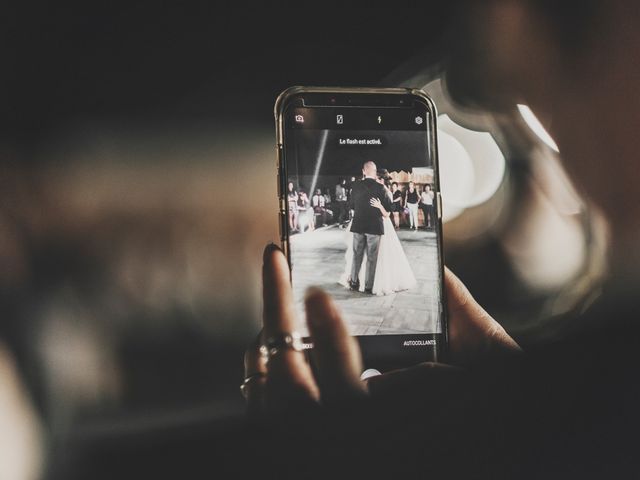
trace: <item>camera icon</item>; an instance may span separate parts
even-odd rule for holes
[[[297,114],[299,115],[295,115],[295,122],[298,123],[304,123],[304,119],[303,115]]]

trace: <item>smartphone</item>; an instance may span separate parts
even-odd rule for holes
[[[320,286],[332,296],[350,330],[360,344],[365,368],[384,372],[426,361],[442,361],[446,354],[448,334],[443,282],[442,216],[436,134],[436,109],[431,99],[423,91],[403,88],[339,88],[293,87],[284,91],[276,101],[275,112],[277,133],[279,220],[282,246],[289,262],[300,333],[306,349],[313,349],[304,320],[304,293],[309,286]]]

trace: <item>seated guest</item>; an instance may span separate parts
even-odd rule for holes
[[[307,231],[313,231],[315,228],[315,215],[308,196],[305,191],[301,189],[298,196],[297,204],[298,216],[299,214],[298,223],[300,232],[305,232],[305,226]]]

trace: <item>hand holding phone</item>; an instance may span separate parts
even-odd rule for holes
[[[444,268],[436,134],[436,112],[432,101],[422,92],[405,89],[341,89],[296,87],[283,92],[276,104],[280,217],[282,247],[270,246],[265,251],[263,272],[264,314],[262,335],[246,352],[244,392],[251,411],[282,410],[295,404],[340,403],[376,392],[384,392],[387,386],[428,377],[435,372],[452,371],[440,363],[449,352],[448,362],[460,364],[489,350],[511,351],[519,347],[475,301],[458,279]],[[363,371],[393,372],[364,381]],[[449,295],[448,308],[443,300]]]
[[[457,372],[455,367],[439,364],[423,364],[374,377],[367,381],[361,381],[362,365],[358,344],[349,333],[346,324],[331,297],[321,290],[313,289],[306,298],[306,319],[315,348],[316,368],[312,370],[302,351],[291,348],[281,348],[267,363],[267,357],[261,351],[262,338],[289,332],[298,323],[289,276],[289,268],[286,258],[280,249],[273,245],[264,249],[263,284],[264,316],[261,338],[245,352],[245,394],[249,412],[255,416],[267,412],[278,412],[316,404],[321,401],[325,404],[339,404],[370,395],[407,394],[407,387]],[[473,298],[467,289],[453,273],[445,269],[445,288],[448,299],[450,328],[450,360],[454,366],[462,366],[484,355],[515,352],[519,350],[518,345],[504,330]]]

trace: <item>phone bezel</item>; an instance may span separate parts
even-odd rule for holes
[[[448,353],[449,335],[446,294],[444,287],[444,260],[442,230],[442,206],[440,188],[440,174],[437,139],[437,112],[434,102],[423,90],[407,88],[329,87],[316,87],[294,86],[285,90],[277,97],[274,109],[276,132],[278,203],[279,207],[278,218],[281,246],[291,266],[291,260],[290,256],[287,205],[285,195],[286,190],[287,174],[286,161],[284,157],[285,113],[291,102],[302,95],[317,94],[335,95],[347,100],[349,107],[368,107],[373,105],[382,106],[405,106],[400,103],[400,99],[407,97],[424,105],[431,116],[432,121],[428,123],[429,145],[431,150],[430,154],[433,159],[437,217],[438,252],[441,283],[440,288],[441,296],[442,342],[437,342],[433,361],[445,361]],[[366,97],[370,100],[379,99],[379,103],[360,104],[353,101]],[[386,338],[392,335],[383,335],[379,336],[356,336],[357,339],[370,338]],[[336,106],[332,103],[325,106]],[[392,100],[397,100],[397,105]],[[325,105],[316,105],[320,107]]]

